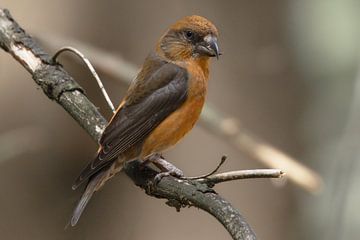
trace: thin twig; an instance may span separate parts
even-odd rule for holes
[[[68,51],[75,54],[76,55],[86,64],[91,73],[94,77],[95,78],[102,93],[108,105],[114,114],[115,112],[115,108],[108,94],[107,93],[105,88],[97,73],[91,63],[80,51],[73,47],[67,46],[60,48],[54,55],[53,58],[52,58],[55,63],[56,61],[58,56],[63,52]]]
[[[182,177],[179,179],[190,180],[194,180],[203,179],[208,177],[216,173],[225,162],[227,158],[227,156],[223,155],[219,163],[216,168],[212,171],[206,174],[198,176],[192,177]]]
[[[205,183],[211,186],[215,185],[216,184],[228,181],[257,178],[280,178],[284,176],[284,172],[278,169],[254,169],[250,170],[243,170],[233,171],[222,173],[216,174],[209,176],[206,178],[199,179],[196,181],[203,183]]]
[[[211,105],[207,104],[203,109],[200,120],[200,126],[204,127],[210,132],[221,138],[234,146],[241,152],[249,157],[258,161],[271,168],[281,169],[286,172],[289,180],[306,190],[310,192],[317,192],[321,190],[322,186],[322,178],[314,171],[304,165],[294,158],[257,137],[252,132],[245,128],[235,119],[226,115]],[[75,40],[69,40],[55,34],[47,35],[39,34],[44,43],[53,49],[58,49],[65,43],[81,48],[90,58],[98,70],[102,71],[123,83],[129,84],[136,74],[138,68],[133,64],[127,61],[120,56],[95,47],[86,43]]]

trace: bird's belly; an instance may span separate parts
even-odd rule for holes
[[[199,96],[194,98],[186,100],[184,103],[179,109],[174,112],[161,123],[149,136],[144,143],[141,154],[142,159],[144,159],[150,155],[154,153],[162,152],[177,143],[187,133],[192,129],[194,125],[197,121],[200,115],[204,102],[204,96]]]

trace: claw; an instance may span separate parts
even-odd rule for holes
[[[144,164],[152,163],[162,171],[154,177],[154,180],[155,184],[158,184],[161,180],[164,177],[168,176],[172,176],[180,179],[180,178],[184,177],[184,175],[182,171],[172,164],[168,162],[158,153],[151,155],[147,160],[145,160]]]
[[[157,174],[156,174],[154,178],[154,182],[156,186],[162,179],[163,178],[171,175],[170,174],[169,172],[161,172]]]
[[[163,178],[168,176],[172,176],[176,178],[180,179],[185,176],[184,175],[183,172],[179,169],[177,168],[175,168],[168,171],[164,172],[162,172],[158,173],[154,178],[154,183],[157,185],[162,179]]]

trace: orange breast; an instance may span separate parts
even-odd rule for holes
[[[157,152],[161,152],[176,144],[187,133],[191,130],[199,118],[205,100],[207,87],[207,77],[200,67],[187,67],[190,73],[188,93],[187,99],[181,107],[166,118],[148,137],[144,143],[141,154],[141,158],[144,159],[150,155]]]

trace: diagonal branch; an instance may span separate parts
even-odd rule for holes
[[[96,108],[87,98],[83,93],[82,89],[66,71],[59,65],[53,63],[50,56],[20,27],[7,10],[0,9],[0,47],[11,55],[31,74],[33,79],[42,89],[47,96],[61,105],[95,140],[99,139],[107,123],[103,116],[98,112]]]
[[[0,47],[11,55],[31,74],[34,81],[42,88],[44,92],[50,99],[54,100],[64,108],[87,132],[95,141],[98,141],[107,122],[97,109],[83,93],[81,88],[68,73],[64,70],[62,66],[52,62],[50,57],[18,24],[11,16],[8,10],[0,8]],[[135,161],[125,166],[125,171],[130,178],[139,186],[146,190],[146,193],[155,197],[168,199],[167,204],[175,207],[179,209],[184,206],[195,206],[206,211],[218,219],[228,231],[234,239],[257,239],[251,228],[246,222],[237,209],[219,195],[205,184],[194,181],[181,180],[170,177],[166,177],[156,185],[153,182],[153,177],[157,172],[148,167],[140,169],[140,162]]]

